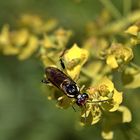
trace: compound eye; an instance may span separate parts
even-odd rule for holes
[[[82,93],[84,94],[79,94],[77,97],[77,102],[76,100],[77,105],[81,106],[85,104],[88,98],[88,94],[86,93]]]
[[[83,93],[82,96],[82,97],[86,99],[89,98],[88,94],[87,93]]]

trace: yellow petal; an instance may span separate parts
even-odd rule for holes
[[[69,62],[74,59],[80,59],[80,62],[82,66],[86,61],[88,58],[88,54],[89,54],[87,50],[83,49],[78,47],[77,44],[74,44],[71,49],[69,49],[67,53],[66,53],[64,57],[66,62]]]
[[[88,117],[91,111],[92,107],[90,106],[86,106],[86,109],[85,106],[83,109],[82,107],[81,117],[83,117],[84,118],[86,114],[86,117]]]
[[[64,59],[65,61],[68,74],[70,75],[72,79],[77,78],[75,77],[79,76],[80,71],[84,63],[87,61],[88,57],[88,51],[84,49],[80,48],[79,48],[75,43],[73,47],[72,45],[72,48],[67,51],[64,55]]]
[[[131,122],[132,118],[132,115],[130,111],[127,107],[124,106],[120,106],[118,109],[118,111],[122,112],[122,121],[123,123],[130,122]]]
[[[52,40],[47,36],[45,36],[43,42],[42,41],[42,46],[46,48],[50,48],[54,47],[54,44]]]
[[[39,27],[42,26],[43,23],[42,22],[41,18],[37,15],[23,14],[25,15],[22,15],[20,20],[22,24],[29,26],[31,26],[35,28],[35,27]]]
[[[131,46],[136,46],[139,42],[137,38],[130,38],[130,43],[133,45]]]
[[[96,124],[98,121],[99,123],[100,118],[101,120],[101,115],[102,115],[101,111],[99,107],[96,107],[92,109],[91,112],[92,116],[92,120],[91,125]]]
[[[4,46],[3,50],[3,54],[6,55],[17,55],[20,51],[20,49],[14,46],[9,45],[5,45],[7,46]]]
[[[50,31],[51,31],[57,26],[58,22],[56,19],[52,19],[48,20],[45,24],[44,22],[43,31],[49,32]]]
[[[64,48],[72,34],[73,33],[69,30],[65,30],[62,28],[58,29],[55,33],[55,37],[59,47],[60,47]]]
[[[124,57],[124,61],[128,61],[132,59],[133,57],[133,52],[131,48],[129,47],[124,47],[123,52]]]
[[[114,55],[109,55],[107,58],[106,63],[112,68],[117,68],[118,66],[118,64],[116,60]]]
[[[114,89],[114,85],[111,80],[106,77],[105,77],[101,79],[98,85],[101,86],[101,85],[105,85],[109,91],[110,92],[112,92]]]
[[[35,52],[38,46],[38,41],[37,37],[34,36],[30,36],[29,43],[28,41],[27,47],[26,45],[24,49],[23,47],[23,49],[19,55],[18,58],[21,60],[27,59],[29,57]]]
[[[125,32],[132,35],[137,36],[139,28],[137,27],[139,26],[134,25],[132,26],[130,26]]]
[[[112,108],[108,111],[112,112],[117,110],[120,104],[121,104],[123,99],[122,92],[118,92],[115,88],[114,90],[113,99],[113,108]]]
[[[101,118],[101,111],[99,112],[94,111],[94,113],[90,111],[87,117],[85,119],[85,115],[84,113],[82,118],[81,116],[81,125],[88,124],[89,125],[93,125],[97,123],[97,121],[98,123]],[[97,113],[97,114],[96,115],[96,113]]]
[[[79,64],[78,66],[77,66],[71,70],[69,70],[67,71],[68,75],[71,75],[69,76],[73,79],[78,79],[80,73],[81,67]]]
[[[104,139],[109,140],[113,139],[114,132],[112,131],[106,131],[108,132],[102,131],[102,133],[101,134]]]
[[[20,31],[16,32],[15,31],[12,35],[12,41],[15,45],[16,46],[20,46],[24,45],[27,41],[29,37],[29,33],[27,29],[21,29]]]
[[[4,25],[4,27],[2,29],[0,36],[0,44],[5,45],[9,44],[10,43],[10,39],[9,36],[10,38],[9,26],[8,25]]]

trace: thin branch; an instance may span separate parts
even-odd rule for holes
[[[114,18],[119,19],[122,17],[120,12],[119,11],[113,4],[111,1],[112,0],[100,0],[100,1],[104,6],[107,10],[108,9]]]
[[[123,0],[123,15],[125,16],[129,14],[131,10],[132,2],[131,0]]]

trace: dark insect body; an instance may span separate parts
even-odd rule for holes
[[[85,105],[88,98],[88,95],[86,93],[82,93],[81,95],[79,88],[75,82],[73,80],[60,70],[54,67],[46,67],[45,69],[46,79],[41,82],[46,83],[51,83],[59,89],[66,95],[70,98],[74,98],[76,99],[76,103],[78,106],[82,106]]]

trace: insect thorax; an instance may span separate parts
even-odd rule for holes
[[[61,85],[60,86],[67,96],[71,98],[76,98],[79,93],[79,89],[77,85],[75,85],[77,84],[72,81],[68,79],[65,79]]]

